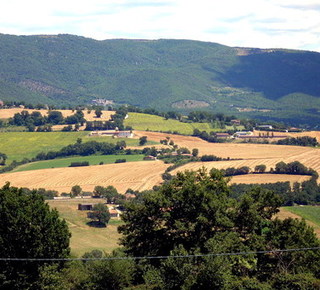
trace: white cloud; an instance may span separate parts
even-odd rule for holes
[[[0,12],[0,32],[14,34],[49,34],[66,33],[75,34],[98,39],[119,38],[181,38],[217,42],[232,46],[271,47],[281,47],[301,49],[310,49],[320,51],[320,9],[319,0],[256,0],[226,0],[222,1],[202,0],[195,1],[187,0],[93,0],[89,1],[77,0],[60,0],[50,1],[31,0],[27,1],[19,0],[11,0],[3,3]]]

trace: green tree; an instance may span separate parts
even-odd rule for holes
[[[123,213],[122,218],[126,223],[118,228],[123,235],[121,243],[125,246],[128,253],[139,256],[148,255],[158,255],[169,254],[177,245],[181,244],[187,251],[192,248],[199,247],[203,249],[206,241],[215,235],[214,229],[222,229],[232,226],[232,221],[225,215],[230,205],[230,201],[227,197],[229,193],[228,187],[221,173],[216,170],[211,171],[209,175],[203,169],[198,172],[188,172],[183,173],[179,172],[176,177],[161,186],[159,191],[150,193],[143,197],[143,202],[139,204],[132,203],[127,205],[127,210]]]
[[[3,153],[0,152],[0,165],[5,165],[7,157],[7,155]]]
[[[11,187],[8,183],[0,189],[0,258],[67,258],[70,252],[69,245],[70,234],[65,220],[60,219],[57,211],[50,209],[47,203],[45,203],[43,197],[33,192],[29,194],[24,194],[22,189]],[[1,261],[0,274],[0,289],[37,289],[37,283],[43,262],[37,262],[19,261],[15,262],[9,261]],[[54,262],[47,261],[47,264],[53,264]]]
[[[139,138],[139,145],[142,146],[146,144],[147,142],[147,136],[143,136]]]
[[[100,118],[103,113],[101,109],[99,108],[95,110],[95,114],[97,118]]]
[[[92,211],[89,215],[89,216],[92,220],[96,221],[100,224],[106,225],[109,221],[111,217],[109,211],[108,207],[104,204],[100,203],[93,205]]]
[[[217,256],[212,256],[183,259],[174,257],[159,261],[153,260],[137,263],[144,269],[142,276],[146,285],[160,289],[246,289],[270,289],[273,282],[279,280],[278,284],[282,283],[281,275],[309,273],[311,278],[305,282],[320,283],[318,277],[320,266],[320,251],[272,252],[273,250],[296,248],[319,247],[319,241],[316,237],[313,230],[303,222],[296,220],[288,219],[281,221],[273,218],[282,203],[282,199],[272,191],[257,187],[244,194],[239,201],[231,198],[227,182],[220,171],[212,170],[209,174],[203,169],[196,172],[191,171],[181,172],[155,190],[141,195],[139,201],[130,202],[126,204],[126,211],[121,215],[125,225],[119,226],[119,231],[122,235],[121,243],[128,254],[134,256],[149,256],[166,255],[170,256],[241,252],[250,252],[267,250],[271,252],[267,254],[254,253],[245,255]]]
[[[77,196],[81,195],[82,192],[82,188],[78,185],[74,185],[73,187],[72,185],[71,191],[71,195],[73,196]]]
[[[48,122],[54,125],[62,123],[64,119],[62,113],[59,111],[50,111],[48,115]]]
[[[192,155],[195,157],[197,157],[199,153],[199,149],[195,148],[193,149],[192,150]]]
[[[266,165],[262,164],[258,165],[256,165],[254,169],[255,172],[264,173],[266,170]]]
[[[117,189],[113,186],[109,185],[111,186],[107,186],[104,190],[104,195],[103,195],[107,200],[108,203],[113,203],[115,199],[118,195],[118,193]]]

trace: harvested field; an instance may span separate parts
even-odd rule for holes
[[[19,113],[24,110],[29,112],[30,113],[37,111],[41,113],[42,115],[46,115],[48,114],[48,110],[43,109],[39,110],[33,109],[13,108],[9,108],[11,109],[0,109],[0,119],[6,119],[10,118],[14,116],[14,114]],[[88,114],[87,110],[83,110],[84,116],[84,118],[88,121],[95,121],[93,120],[105,121],[109,120],[111,115],[115,113],[114,111],[102,111],[103,113],[101,117],[100,118],[96,118],[94,110],[93,111],[92,109],[90,114]],[[66,117],[74,114],[75,112],[76,111],[68,110],[56,110],[61,112],[64,118],[65,117]]]
[[[254,136],[259,136],[259,133],[267,135],[269,132],[270,136],[272,133],[276,136],[278,135],[290,137],[299,137],[308,136],[314,138],[316,138],[319,143],[320,141],[320,131],[315,131],[297,132],[278,132],[258,131],[254,131]],[[274,141],[280,140],[277,138],[272,138],[267,140]]]
[[[289,181],[292,186],[294,182],[300,182],[306,181],[310,179],[310,176],[303,175],[299,175],[277,174],[248,174],[246,175],[240,175],[232,177],[230,183],[236,183],[253,184],[272,183],[281,182],[285,182]]]
[[[0,186],[4,185],[8,180],[12,186],[34,188],[43,188],[55,190],[59,192],[70,192],[71,187],[75,185],[80,185],[84,191],[92,191],[96,185],[106,186],[113,185],[119,192],[123,193],[129,188],[136,190],[143,190],[150,189],[155,185],[159,184],[162,180],[161,175],[169,165],[159,161],[140,161],[138,162],[101,165],[85,167],[63,168],[46,169],[40,170],[18,172],[2,174],[0,176]]]
[[[320,175],[320,149],[309,147],[282,145],[260,144],[219,143],[210,143],[196,137],[144,131],[135,131],[136,137],[147,136],[149,140],[159,141],[160,139],[164,139],[168,136],[180,147],[186,147],[190,149],[198,147],[200,155],[210,154],[225,158],[241,159],[225,161],[189,163],[173,171],[172,173],[185,170],[196,170],[202,167],[222,169],[230,167],[234,167],[249,166],[252,170],[257,165],[264,164],[267,166],[267,170],[276,165],[279,161],[289,162],[298,161],[302,163],[306,166],[315,169]]]

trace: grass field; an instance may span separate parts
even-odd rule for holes
[[[320,230],[320,207],[318,206],[293,206],[291,207],[285,207],[285,210],[289,211],[295,214],[300,216],[305,219],[317,225]]]
[[[19,166],[14,170],[12,172],[26,171],[31,170],[35,170],[51,168],[57,168],[68,167],[73,162],[79,162],[88,161],[90,165],[98,165],[101,161],[104,164],[109,164],[114,163],[118,159],[126,159],[126,162],[143,161],[144,155],[138,154],[136,155],[96,155],[80,157],[75,157],[65,158],[50,160],[35,162]]]
[[[118,219],[111,219],[107,227],[105,228],[96,228],[88,226],[86,222],[90,221],[87,217],[87,211],[81,211],[77,210],[78,203],[94,203],[105,202],[101,199],[72,199],[70,200],[52,200],[48,201],[49,206],[58,210],[60,216],[66,220],[70,231],[72,235],[70,243],[71,250],[71,254],[78,257],[82,256],[85,253],[97,249],[104,251],[108,253],[120,246],[118,244],[120,235],[117,231],[117,227],[122,222]]]
[[[188,135],[193,134],[194,129],[198,129],[201,131],[223,131],[220,129],[213,129],[210,123],[183,123],[176,120],[170,119],[166,120],[165,118],[158,116],[146,114],[138,113],[129,113],[129,117],[124,122],[125,126],[130,126],[137,130],[163,131],[175,131],[181,134]],[[223,130],[233,129],[233,127],[228,127]]]
[[[25,158],[31,158],[36,156],[40,152],[56,151],[67,145],[75,143],[78,138],[82,138],[84,142],[95,140],[97,141],[114,143],[124,139],[128,146],[138,146],[138,140],[136,139],[123,138],[101,137],[88,137],[89,132],[80,131],[82,132],[0,132],[0,152],[5,153],[8,157],[7,164],[14,160],[19,161]]]
[[[318,206],[289,206],[287,207],[282,207],[281,206],[280,211],[277,215],[278,218],[282,219],[290,217],[293,218],[303,218],[306,220],[307,224],[314,228],[316,234],[317,234],[318,238],[320,238],[320,207]]]

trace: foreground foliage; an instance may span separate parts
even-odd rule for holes
[[[57,210],[50,210],[48,205],[44,201],[43,197],[33,191],[26,195],[22,189],[17,189],[6,184],[0,191],[0,217],[1,221],[0,228],[0,258],[64,258],[68,256],[70,251],[69,246],[69,240],[70,236],[68,228],[65,221],[60,219]],[[36,289],[43,262],[35,261],[14,261],[4,260],[0,262],[0,288],[11,289]]]
[[[291,219],[280,220],[272,218],[283,201],[272,191],[256,188],[243,195],[239,202],[229,197],[230,191],[220,172],[213,170],[208,174],[203,170],[199,171],[180,173],[157,191],[144,195],[140,203],[132,203],[128,205],[127,210],[123,215],[124,225],[118,228],[123,235],[122,242],[128,255],[137,256],[180,255],[184,256],[202,254],[266,251],[305,247],[318,247],[320,244],[313,231],[305,222]],[[319,278],[320,262],[320,251],[297,251],[295,252],[274,252],[267,254],[259,254],[249,253],[245,255],[216,256],[181,258],[172,258],[161,260],[151,260],[137,263],[143,270],[142,278],[144,283],[164,289],[210,289],[214,288],[223,289],[234,283],[234,289],[241,289],[251,281],[262,287],[269,286],[282,280],[284,274],[294,275],[308,273],[313,277]],[[269,282],[264,286],[264,280]]]

